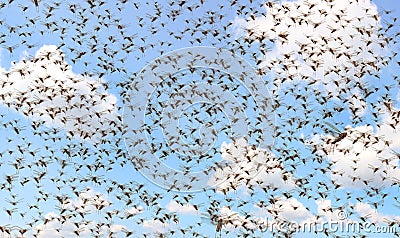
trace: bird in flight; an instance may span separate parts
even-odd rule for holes
[[[39,4],[40,0],[33,0],[34,3],[36,7],[39,7]]]

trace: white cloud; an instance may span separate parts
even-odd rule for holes
[[[266,14],[252,19],[236,18],[235,22],[239,29],[244,29],[241,34],[237,32],[238,36],[244,36],[251,39],[262,38],[274,40],[274,47],[270,49],[262,49],[264,58],[258,66],[267,72],[272,71],[277,75],[276,80],[299,79],[316,79],[332,92],[333,96],[337,96],[341,90],[338,90],[346,79],[353,80],[360,77],[369,72],[374,73],[386,63],[385,55],[391,54],[384,37],[379,31],[381,24],[376,5],[369,1],[356,1],[338,0],[332,1],[314,0],[306,1],[283,1],[279,3],[270,2],[266,7]],[[343,79],[338,85],[333,84],[339,77]]]
[[[221,150],[223,160],[228,161],[232,164],[222,169],[217,169],[213,176],[210,179],[209,184],[218,184],[217,187],[218,191],[226,192],[238,189],[242,187],[246,187],[249,189],[253,187],[275,187],[285,189],[290,189],[295,187],[294,179],[291,174],[284,170],[283,164],[270,152],[263,149],[253,147],[250,145],[242,138],[232,143],[222,143]]]
[[[271,210],[272,210],[276,212],[276,218],[283,220],[301,222],[310,218],[313,217],[313,216],[309,210],[300,202],[297,199],[293,198],[281,198],[275,203],[271,205],[266,209]]]
[[[355,210],[360,216],[361,217],[368,218],[370,222],[377,224],[388,224],[392,222],[396,222],[399,223],[400,221],[400,216],[385,215],[380,213],[375,209],[371,207],[371,205],[365,203],[359,202],[355,205]]]
[[[263,230],[268,230],[272,232],[278,232],[286,230],[295,231],[301,227],[304,227],[304,224],[315,224],[320,220],[308,210],[306,206],[295,198],[290,198],[278,197],[273,204],[266,207],[261,207],[255,206],[254,216],[252,219],[257,226]]]
[[[129,218],[136,215],[141,214],[143,211],[143,207],[141,206],[135,207],[137,206],[135,206],[131,207],[132,208],[126,210],[125,213],[126,213],[126,217]]]
[[[170,227],[171,226],[167,223],[164,223],[158,220],[144,220],[142,226],[145,228],[155,233],[161,233],[165,232],[168,227]]]
[[[99,223],[94,221],[86,221],[74,222],[69,220],[62,223],[59,220],[59,215],[45,225],[42,223],[36,227],[34,233],[36,233],[38,238],[63,237],[93,237],[93,234],[97,234],[101,236],[108,236],[112,234],[116,235],[126,229],[124,225],[108,225],[103,223]]]
[[[352,221],[349,217],[348,218],[349,214],[345,208],[346,207],[340,208],[336,208],[332,207],[331,202],[331,200],[321,199],[314,202],[317,204],[317,211],[319,216],[318,222],[320,222],[323,220],[330,222],[352,222]]]
[[[10,108],[33,120],[40,120],[45,122],[47,126],[64,129],[70,136],[94,141],[104,137],[104,133],[109,133],[111,129],[115,130],[118,127],[109,122],[117,122],[118,114],[116,110],[117,97],[107,92],[103,85],[104,81],[100,79],[94,79],[73,73],[70,66],[66,63],[64,55],[56,46],[50,45],[45,45],[38,50],[33,58],[28,60],[24,59],[12,66],[8,71],[1,69],[0,82],[1,86],[0,91],[0,102]]]
[[[378,125],[378,130],[376,134],[379,137],[384,138],[390,142],[390,147],[393,149],[400,149],[400,139],[399,141],[400,135],[400,111],[399,109],[394,107],[392,103],[388,103],[386,104],[388,108],[383,109],[382,114],[382,123]]]
[[[37,237],[43,238],[52,237],[66,237],[77,236],[77,232],[80,237],[93,237],[93,232],[97,232],[99,235],[106,236],[110,235],[111,233],[115,234],[124,230],[125,226],[118,224],[109,224],[102,222],[96,222],[94,219],[87,221],[84,218],[80,219],[76,214],[83,213],[87,216],[97,213],[99,211],[112,205],[107,198],[107,196],[101,193],[93,191],[90,187],[80,192],[78,198],[74,200],[68,199],[64,200],[60,206],[67,211],[75,212],[76,213],[75,215],[65,215],[68,213],[58,214],[52,211],[44,215],[43,222],[35,227],[33,233],[38,235]]]
[[[220,208],[219,213],[217,220],[220,221],[223,226],[222,228],[225,229],[232,230],[245,228],[246,229],[255,229],[256,225],[252,220],[241,215],[239,213],[232,210],[228,207],[225,206]]]
[[[317,205],[317,211],[319,215],[321,215],[328,220],[336,220],[337,217],[335,216],[334,211],[334,210],[331,205],[331,200],[328,200],[323,199],[315,201]]]
[[[112,204],[108,198],[107,195],[97,192],[96,192],[90,188],[87,188],[87,189],[80,193],[78,198],[74,203],[74,207],[77,208],[82,207],[86,209],[84,210],[89,210],[93,212],[95,212],[101,210],[108,207]]]
[[[400,147],[399,136],[399,125],[391,124],[393,119],[387,112],[383,117],[383,121],[375,134],[371,126],[359,126],[354,128],[348,127],[346,136],[341,140],[334,143],[337,137],[329,136],[324,137],[323,149],[328,152],[327,159],[333,162],[331,177],[333,181],[345,187],[357,188],[390,186],[395,181],[400,181],[399,157],[396,153]],[[397,116],[397,111],[393,114]],[[396,111],[398,110],[393,108],[392,110]]]
[[[218,218],[224,224],[223,229],[233,230],[245,228],[254,230],[259,228],[263,231],[269,231],[273,234],[281,232],[294,232],[299,231],[308,232],[312,232],[316,229],[320,229],[327,222],[333,224],[358,224],[359,222],[350,217],[353,213],[357,217],[361,217],[370,222],[377,224],[383,224],[400,223],[400,216],[382,214],[368,204],[360,202],[354,205],[347,207],[332,207],[331,200],[327,200],[323,199],[315,201],[318,210],[315,215],[302,203],[295,198],[291,198],[277,197],[273,203],[265,207],[254,206],[255,208],[250,216],[244,216],[226,206],[220,208]],[[354,209],[349,213],[346,209]]]
[[[166,206],[167,210],[171,212],[175,212],[183,214],[195,214],[198,212],[194,207],[193,205],[189,204],[189,203],[184,205],[179,203],[174,200],[170,200],[170,201]]]
[[[360,94],[360,92],[359,88],[353,88],[350,93],[351,97],[349,98],[349,102],[350,110],[353,111],[355,116],[360,117],[364,115],[367,111],[367,107],[366,98]]]

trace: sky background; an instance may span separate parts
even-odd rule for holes
[[[82,1],[72,2],[40,1],[37,7],[30,1],[13,0],[0,2],[0,85],[0,167],[2,178],[0,185],[0,223],[5,237],[20,235],[46,237],[74,237],[109,236],[124,237],[134,231],[133,237],[157,237],[161,233],[168,237],[212,237],[217,233],[214,215],[232,223],[223,227],[223,237],[245,236],[276,237],[264,220],[304,223],[328,221],[361,222],[365,219],[380,226],[400,221],[398,202],[400,171],[395,151],[400,152],[399,125],[394,124],[385,102],[391,101],[391,111],[399,111],[399,70],[398,19],[400,10],[395,0],[381,1],[322,1],[318,0],[298,1],[132,1]],[[192,103],[177,116],[185,147],[193,148],[202,139],[201,130],[190,131],[212,123],[219,137],[205,155],[184,156],[172,150],[164,136],[160,114],[174,104],[169,100],[179,97],[179,88],[207,81],[210,88],[224,87],[237,106],[243,108],[250,130],[258,129],[257,116],[261,112],[254,95],[265,90],[246,87],[244,80],[210,68],[186,68],[163,79],[163,83],[153,86],[146,77],[140,78],[157,59],[170,60],[164,55],[175,50],[200,46],[222,48],[243,59],[258,72],[268,93],[260,96],[272,99],[275,109],[270,116],[276,126],[273,148],[256,147],[261,135],[254,133],[247,142],[238,138],[230,139],[228,103],[219,107],[211,115],[205,111],[216,106],[211,103]],[[162,188],[175,182],[164,178],[159,170],[150,168],[151,174],[137,171],[143,149],[161,158],[165,164],[176,170],[186,166],[192,168],[181,183],[189,182],[194,171],[211,171],[200,182],[205,184],[219,183],[215,188],[204,191],[178,192]],[[145,116],[146,127],[138,126],[141,133],[124,133],[128,108],[132,108]],[[133,95],[140,95],[150,86],[154,89],[150,97],[127,101]],[[334,145],[328,143],[347,127],[347,137]],[[229,161],[229,165],[223,169],[210,170],[216,161]],[[393,233],[377,234],[360,231],[370,237],[395,237]],[[310,233],[297,233],[294,237],[311,237]],[[375,136],[380,139],[377,144],[367,144]],[[355,231],[337,235],[360,236]],[[311,233],[317,237],[326,237],[325,232]],[[214,95],[214,90],[204,90],[206,96]]]

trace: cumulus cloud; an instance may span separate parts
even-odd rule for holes
[[[104,86],[105,82],[101,79],[96,79],[80,75],[73,73],[71,67],[66,63],[64,53],[55,46],[51,45],[45,45],[36,52],[35,56],[30,59],[24,59],[19,62],[14,64],[9,70],[1,69],[0,80],[0,103],[33,120],[39,120],[44,122],[48,127],[52,127],[64,129],[71,137],[94,141],[102,138],[106,134],[116,130],[119,115],[116,109],[117,97],[107,92]]]
[[[97,192],[90,188],[88,188],[83,191],[79,193],[79,195],[77,199],[71,202],[69,201],[71,200],[66,200],[68,206],[66,207],[72,208],[78,210],[94,212],[102,210],[112,205],[111,201],[108,199],[107,195]]]
[[[399,110],[391,107],[391,112],[386,111],[383,116],[383,120],[374,133],[372,126],[365,125],[353,128],[348,126],[346,130],[346,136],[341,140],[337,141],[337,136],[327,136],[323,137],[323,147],[327,154],[327,159],[333,163],[331,177],[333,181],[342,186],[356,188],[392,186],[390,185],[400,181],[400,171],[399,166],[400,158],[398,149],[400,148],[399,136],[399,125],[398,120]]]
[[[170,200],[170,201],[166,206],[167,210],[171,212],[176,212],[182,214],[195,214],[198,212],[193,205],[189,204],[183,204],[179,203],[174,200]]]
[[[224,193],[242,188],[244,187],[250,189],[255,187],[268,188],[273,187],[285,189],[291,189],[295,187],[295,180],[291,174],[284,170],[283,164],[270,152],[263,149],[254,147],[250,145],[243,138],[229,144],[223,143],[221,147],[222,158],[230,163],[228,167],[217,169],[216,171],[209,181],[210,184],[217,184],[217,190]]]
[[[306,206],[295,198],[278,198],[275,202],[267,207],[263,208],[256,206],[253,219],[258,228],[271,231],[272,232],[297,232],[301,231],[306,233],[310,232],[321,231],[326,221],[334,224],[342,223],[347,224],[356,223],[349,216],[345,208],[339,207],[332,207],[331,200],[327,200],[323,199],[314,201],[317,206],[317,213],[313,213]],[[357,213],[358,208],[354,208]]]
[[[61,224],[58,220],[59,216],[50,213],[46,214],[46,218],[51,220],[45,224],[47,225],[41,224],[36,227],[34,232],[36,232],[37,236],[41,238],[60,237],[71,237],[75,236],[82,237],[92,237],[96,234],[102,236],[112,236],[123,231],[126,227],[122,225],[107,225],[99,223],[93,221],[87,222],[77,222],[67,221]],[[50,218],[49,215],[54,215]]]
[[[86,237],[93,237],[93,235],[106,236],[112,236],[118,233],[126,230],[125,226],[118,224],[113,224],[105,222],[97,221],[94,219],[87,221],[83,219],[79,219],[79,214],[85,214],[85,216],[92,214],[111,206],[111,203],[104,194],[97,192],[90,188],[88,188],[78,194],[78,198],[74,199],[75,200],[66,199],[61,202],[60,207],[64,212],[57,213],[55,212],[48,212],[43,218],[43,222],[35,227],[35,229],[31,232],[41,238],[54,237],[69,237],[73,236]]]
[[[310,225],[315,224],[321,220],[316,216],[302,203],[295,198],[291,198],[277,197],[273,203],[265,207],[261,207],[256,205],[254,210],[252,219],[257,228],[265,231],[267,230],[273,233],[278,232],[295,232],[306,224]]]
[[[390,144],[391,148],[396,150],[400,149],[400,110],[397,108],[393,106],[393,103],[387,102],[385,107],[382,111],[382,123],[378,125],[378,129],[376,134],[378,137],[385,138]],[[400,102],[400,98],[396,100]]]
[[[325,199],[315,201],[316,205],[317,203],[317,213],[319,217],[318,222],[326,221],[333,222],[352,222],[352,221],[349,217],[349,215],[345,207],[338,207],[336,208],[332,206],[331,200]]]
[[[273,215],[277,219],[288,221],[295,221],[300,223],[314,216],[312,214],[301,202],[294,198],[281,198],[273,204],[268,207],[267,210],[274,211],[272,212],[276,214],[270,214]]]
[[[251,219],[239,214],[239,213],[232,210],[231,208],[225,206],[220,208],[219,213],[217,220],[221,222],[221,223],[225,229],[232,230],[244,228],[249,229],[255,229],[256,225]]]
[[[125,211],[126,217],[129,218],[142,213],[143,211],[143,207],[141,206],[135,207],[137,206],[134,206],[130,208]]]
[[[254,40],[267,39],[272,40],[274,45],[271,49],[261,48],[263,57],[257,65],[267,72],[272,71],[277,77],[283,80],[291,79],[312,80],[318,79],[317,82],[322,82],[325,87],[338,90],[332,90],[333,95],[338,95],[344,82],[360,78],[369,73],[373,74],[388,63],[387,55],[391,54],[388,45],[390,40],[381,33],[381,18],[378,13],[376,5],[369,1],[357,1],[337,0],[333,1],[313,0],[297,1],[267,2],[265,15],[248,19],[236,18],[236,25],[245,31],[239,31],[238,35]],[[342,77],[343,81],[335,84],[338,77]]]
[[[400,223],[400,216],[389,215],[385,215],[378,212],[376,209],[372,208],[370,204],[362,203],[363,202],[358,202],[355,206],[355,210],[360,216],[361,217],[368,218],[370,222],[374,223],[375,224],[388,224],[392,222],[395,222]]]
[[[317,208],[316,214],[312,213],[306,206],[295,198],[288,198],[278,197],[272,204],[262,207],[255,205],[255,209],[251,216],[243,216],[227,207],[222,207],[220,219],[223,219],[224,224],[229,224],[227,228],[237,229],[245,226],[252,229],[259,229],[263,231],[268,231],[274,234],[282,232],[287,233],[292,233],[301,231],[306,233],[321,230],[326,222],[333,224],[362,224],[350,217],[352,214],[365,220],[377,224],[384,224],[391,225],[400,223],[400,216],[391,215],[387,215],[380,213],[369,204],[360,202],[354,205],[347,207],[333,207],[330,200],[323,199],[315,201]],[[346,208],[351,208],[352,212],[348,213]]]
[[[158,220],[144,220],[142,224],[143,228],[145,228],[150,231],[156,233],[161,233],[165,232],[168,227],[170,227],[171,226],[167,223],[162,222]]]

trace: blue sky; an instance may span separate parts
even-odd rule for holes
[[[215,1],[148,2],[142,1],[67,2],[41,1],[36,8],[32,2],[15,0],[0,8],[0,42],[1,89],[0,108],[0,143],[2,184],[0,191],[0,226],[10,229],[13,235],[23,228],[29,229],[24,237],[31,237],[36,232],[42,237],[76,237],[73,231],[79,229],[81,237],[92,237],[96,228],[102,238],[113,232],[116,237],[124,237],[131,230],[138,237],[163,233],[168,237],[215,236],[216,228],[210,214],[215,214],[236,225],[224,225],[222,237],[242,236],[249,228],[255,230],[251,236],[272,237],[277,235],[256,227],[265,225],[264,219],[308,223],[315,221],[338,220],[339,212],[345,212],[345,222],[368,220],[382,226],[392,221],[400,221],[398,194],[399,165],[393,151],[399,151],[398,126],[390,127],[391,120],[383,102],[392,101],[393,112],[399,108],[399,90],[398,21],[391,26],[392,19],[400,17],[397,1],[333,1],[331,6],[324,1]],[[144,70],[151,64],[174,64],[164,55],[173,52],[195,52],[197,46],[222,48],[235,54],[235,60],[242,59],[256,72],[263,71],[261,88],[248,88],[243,79],[232,76],[232,70],[219,72],[211,67],[185,68],[163,79],[163,84],[151,86]],[[246,112],[245,119],[251,131],[263,127],[256,122],[261,109],[256,98],[260,96],[270,98],[277,107],[270,118],[276,126],[273,148],[251,147],[261,139],[258,133],[251,134],[248,143],[234,137],[237,143],[230,139],[229,125],[232,121],[226,108],[232,101]],[[167,154],[163,162],[175,171],[185,166],[191,169],[179,184],[184,184],[196,178],[203,184],[219,182],[215,188],[204,191],[177,192],[162,188],[172,183],[156,168],[149,169],[150,173],[136,170],[142,151],[159,156]],[[175,116],[179,119],[178,127],[184,135],[180,137],[186,144],[176,149],[195,148],[197,143],[212,131],[207,129],[211,123],[219,135],[205,155],[192,154],[188,156],[170,149],[163,126]],[[185,87],[201,84],[210,81],[201,92],[207,97],[217,95],[228,101],[219,108],[209,102],[187,103],[189,96],[176,94]],[[127,107],[143,115],[151,133],[127,120]],[[159,116],[176,104],[169,101],[177,98],[188,105],[171,118]],[[231,161],[230,165],[198,178],[193,172],[209,170],[215,161]],[[324,122],[332,123],[340,132],[350,125],[346,138],[332,146],[332,141],[339,134]],[[139,127],[142,133],[121,133],[124,125]],[[394,237],[392,233],[378,234],[363,232],[370,237]],[[154,89],[150,97],[138,98],[150,86]],[[376,144],[363,144],[375,136],[381,141]],[[225,87],[226,99],[216,88]],[[310,233],[298,233],[295,237],[310,237]],[[261,43],[254,40],[254,36],[267,38]],[[62,224],[60,219],[63,215],[70,218]],[[381,177],[370,171],[377,167]],[[313,14],[301,16],[308,8]],[[292,23],[301,18],[307,23]],[[391,37],[383,48],[380,43]],[[346,16],[336,17],[345,11],[349,11]],[[359,236],[352,231],[345,235]],[[270,21],[276,15],[280,20]],[[125,100],[133,95],[134,101]],[[145,110],[136,105],[146,105]]]

